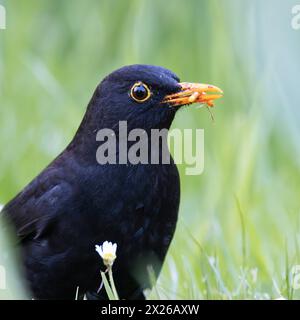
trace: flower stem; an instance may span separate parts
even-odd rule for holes
[[[109,277],[111,288],[115,297],[116,300],[119,300],[119,298],[115,285],[112,272],[112,268],[110,267],[108,271],[109,275]]]

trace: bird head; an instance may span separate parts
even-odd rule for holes
[[[211,107],[214,100],[222,96],[222,90],[212,85],[185,82],[181,83],[178,77],[171,71],[159,66],[143,65],[133,65],[120,68],[104,78],[97,88],[88,108],[89,118],[84,120],[94,121],[95,129],[104,127],[113,128],[120,121],[127,121],[129,128],[140,128],[145,130],[155,128],[169,128],[177,110],[182,106],[194,103],[204,103]]]

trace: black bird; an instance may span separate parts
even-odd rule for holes
[[[90,292],[88,297],[107,298],[103,289],[96,295],[97,290],[101,281],[100,268],[105,269],[94,246],[107,240],[118,244],[117,258],[113,267],[117,291],[121,299],[144,299],[143,290],[149,286],[148,277],[148,266],[152,266],[158,275],[175,230],[180,196],[180,183],[177,169],[172,159],[169,164],[162,163],[161,156],[158,164],[145,163],[131,164],[99,164],[96,158],[97,149],[104,141],[100,142],[96,140],[97,131],[106,128],[114,130],[116,137],[119,136],[118,127],[119,121],[126,121],[128,131],[139,127],[149,134],[151,129],[169,129],[176,112],[181,106],[195,102],[202,102],[211,105],[213,100],[221,96],[221,90],[213,86],[197,84],[181,83],[176,75],[165,68],[147,65],[133,65],[121,68],[108,75],[96,88],[80,126],[73,139],[64,151],[12,200],[3,208],[3,217],[10,221],[18,237],[26,281],[33,296],[38,299],[74,299],[77,286],[82,293]],[[163,140],[158,149],[150,152],[161,151]],[[208,95],[214,92],[218,95]]]

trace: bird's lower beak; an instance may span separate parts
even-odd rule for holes
[[[168,95],[163,99],[162,103],[166,103],[172,106],[179,106],[191,104],[196,103],[206,104],[211,107],[214,105],[214,100],[221,98],[223,95],[223,91],[219,88],[213,85],[196,83],[190,83],[185,82],[179,83],[181,90],[176,93]]]

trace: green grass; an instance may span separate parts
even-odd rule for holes
[[[292,267],[300,263],[299,241],[300,231],[300,183],[299,112],[300,32],[290,28],[291,10],[294,1],[258,0],[212,0],[162,1],[158,0],[122,1],[23,1],[1,1],[7,8],[7,29],[0,32],[0,203],[5,203],[22,188],[65,147],[72,137],[83,115],[88,101],[96,85],[104,75],[125,64],[142,63],[162,65],[176,72],[182,80],[212,83],[222,88],[226,96],[216,104],[214,124],[205,109],[186,108],[179,112],[173,124],[173,128],[205,128],[205,170],[201,176],[185,176],[185,165],[180,166],[182,193],[180,216],[175,236],[158,283],[148,298],[191,299],[273,299],[280,295],[292,299],[300,299],[300,290],[292,290]],[[19,297],[20,289],[15,286],[12,293],[0,291],[0,298]],[[0,265],[3,258],[0,251]]]

